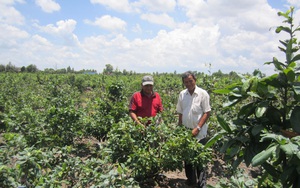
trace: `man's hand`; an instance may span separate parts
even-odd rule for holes
[[[198,135],[200,131],[197,127],[192,130],[192,134],[194,137]]]

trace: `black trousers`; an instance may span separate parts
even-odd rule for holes
[[[206,188],[206,178],[207,180],[206,172],[206,168],[198,167],[193,167],[193,165],[188,163],[184,162],[185,173],[187,178],[190,183],[198,185],[197,186],[197,188]],[[202,139],[198,142],[204,145],[207,141],[207,139],[205,138],[203,139]]]

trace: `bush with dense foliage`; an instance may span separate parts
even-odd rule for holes
[[[211,141],[212,143],[222,137],[225,141],[221,149],[228,160],[232,160],[235,168],[243,161],[248,165],[259,166],[263,167],[264,173],[259,180],[259,187],[300,187],[300,88],[300,67],[298,61],[300,60],[299,45],[295,34],[300,31],[300,26],[294,27],[294,17],[293,19],[294,7],[286,12],[279,12],[278,15],[285,18],[284,23],[288,26],[277,26],[276,33],[284,32],[288,33],[289,38],[280,42],[283,47],[278,48],[284,53],[286,58],[284,62],[280,62],[275,56],[272,61],[266,63],[274,66],[277,73],[266,77],[262,77],[258,74],[253,76],[243,78],[240,82],[232,84],[223,89],[217,90],[214,92],[228,95],[228,102],[223,107],[242,106],[236,117],[232,120],[225,117],[218,116],[219,124],[223,127],[223,131],[219,132]]]

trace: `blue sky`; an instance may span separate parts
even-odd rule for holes
[[[232,71],[241,73],[252,72],[257,68],[267,74],[273,74],[273,67],[263,64],[275,57],[284,60],[283,54],[278,50],[279,40],[287,39],[284,34],[275,34],[274,27],[282,24],[283,19],[277,16],[277,11],[286,11],[292,4],[296,9],[296,24],[299,24],[300,12],[300,0],[228,0],[224,1],[216,0],[79,0],[75,1],[65,0],[1,0],[0,5],[0,63],[5,65],[10,62],[16,66],[27,66],[34,63],[41,71],[47,68],[65,68],[69,66],[75,70],[88,69],[94,69],[101,73],[107,64],[111,64],[115,69],[133,71],[141,73],[164,72],[183,72],[187,70],[202,72],[214,72],[220,70],[225,73]]]

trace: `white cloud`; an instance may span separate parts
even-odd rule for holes
[[[146,20],[151,23],[162,25],[166,26],[170,28],[174,28],[176,24],[173,18],[168,15],[164,13],[165,14],[153,14],[149,13],[151,14],[142,14],[141,17],[143,20]]]
[[[210,11],[207,12],[207,10],[209,7],[207,3],[205,1],[201,0],[178,0],[178,6],[183,9],[184,12],[186,12],[186,16],[192,20],[195,18],[200,17],[201,17],[207,13],[209,13],[208,15],[212,15],[208,12]],[[207,18],[205,15],[203,18]],[[202,15],[197,15],[200,14]]]
[[[29,37],[29,34],[25,31],[19,29],[19,28],[9,25],[4,24],[0,24],[0,48],[12,47],[13,48],[17,47],[19,39],[20,40],[21,40],[25,39]]]
[[[34,35],[30,37],[29,36],[28,40],[18,41],[18,48],[14,49],[11,49],[4,54],[0,54],[1,59],[5,62],[11,62],[15,65],[20,67],[23,66],[27,66],[30,64],[35,64],[38,68],[42,70],[46,68],[65,68],[72,63],[77,61],[80,55],[75,52],[79,49],[76,47],[60,46],[52,43],[47,39],[39,35]],[[14,56],[6,54],[18,54]],[[73,63],[72,67],[77,66]]]
[[[265,29],[267,26],[271,27],[276,22],[277,18],[277,12],[269,6],[266,0],[263,1],[259,0],[247,0],[243,1],[235,0],[224,1],[214,0],[201,1],[197,0],[179,0],[178,3],[179,7],[184,9],[186,11],[186,15],[193,24],[204,25],[209,25],[222,22],[225,23],[229,21],[229,23],[234,24],[235,27],[238,26],[238,29],[255,30]],[[231,27],[231,25],[227,25],[227,27]],[[226,24],[222,26],[226,26]],[[272,16],[265,16],[270,15]]]
[[[105,15],[99,18],[95,18],[97,19],[93,22],[89,20],[85,20],[85,23],[92,25],[94,25],[102,28],[108,30],[113,31],[122,30],[120,31],[125,31],[126,29],[126,22],[119,18],[110,16],[111,15]]]
[[[56,26],[52,24],[49,24],[45,26],[34,25],[37,27],[43,32],[47,33],[51,35],[58,36],[64,39],[65,44],[68,45],[78,45],[79,43],[79,41],[76,35],[73,33],[76,27],[77,22],[75,20],[71,19],[67,20],[61,20],[57,22],[56,21]]]
[[[59,11],[61,7],[60,6],[57,2],[54,1],[56,0],[35,0],[36,4],[41,7],[44,12],[51,13],[55,11]]]
[[[23,25],[25,20],[25,19],[21,13],[13,7],[14,1],[10,0],[11,1],[1,1],[0,4],[0,23],[10,24],[17,25]],[[21,3],[23,3],[23,1],[18,1]]]
[[[219,33],[218,32],[218,27],[210,28],[204,28],[194,27],[186,30],[178,29],[170,32],[160,31],[155,38],[142,40],[143,39],[137,39],[130,41],[122,35],[119,35],[112,39],[101,36],[88,38],[82,43],[82,46],[89,55],[90,58],[94,56],[100,62],[111,63],[115,68],[116,66],[121,70],[125,69],[128,70],[133,70],[138,72],[153,71],[155,70],[160,71],[166,70],[171,71],[192,67],[201,71],[205,66],[206,60],[211,58],[212,53],[217,53],[215,45],[218,40]]]
[[[132,8],[129,2],[127,1],[129,0],[91,0],[89,1],[93,4],[100,4],[105,6],[109,8],[110,9],[115,10],[121,12],[131,12],[132,10]]]
[[[244,70],[248,70],[245,68],[251,66],[253,70],[258,68],[260,69],[263,67],[258,67],[267,61],[271,60],[274,56],[278,56],[278,47],[277,49],[278,43],[274,39],[278,37],[273,36],[271,32],[267,35],[255,32],[247,32],[243,31],[238,33],[227,36],[222,37],[219,42],[219,50],[222,58],[219,59],[224,59],[228,60],[229,59],[236,60],[238,64],[242,66]],[[229,69],[231,66],[236,67],[233,65],[228,63]],[[249,64],[242,64],[245,62],[249,62]],[[226,62],[223,62],[225,67]]]
[[[300,1],[298,0],[287,0],[290,5],[291,3],[294,7],[298,7],[299,9],[300,5]]]
[[[249,53],[257,46],[260,41],[267,41],[267,38],[260,34],[255,32],[240,32],[232,35],[226,36],[224,36],[220,41],[220,48],[223,49],[224,52],[230,54],[240,54],[241,52],[245,52]],[[243,45],[246,44],[248,45]]]
[[[32,36],[32,38],[35,44],[39,44],[39,46],[52,46],[51,42],[50,42],[45,38],[41,36],[37,35],[33,35],[35,36]]]
[[[278,49],[277,49],[279,37],[283,37],[275,34],[274,29],[270,31],[270,28],[275,27],[281,24],[280,18],[277,15],[277,10],[271,7],[266,1],[256,0],[252,1],[248,0],[243,1],[233,0],[226,1],[210,0],[205,1],[193,0],[178,0],[179,8],[185,10],[190,23],[201,26],[206,27],[217,25],[219,28],[220,37],[216,44],[218,47],[217,54],[212,55],[211,62],[215,69],[226,70],[235,69],[235,65],[242,65],[244,71],[250,71],[243,62],[247,62],[254,68],[252,69],[260,67],[263,71],[268,69],[266,68],[258,66],[278,55]],[[228,65],[226,67],[225,65],[227,61]],[[236,70],[241,68],[236,67]],[[220,66],[215,66],[220,64]]]
[[[16,3],[25,3],[25,0],[2,0],[0,3],[0,4],[7,5],[12,5]]]
[[[57,22],[56,21],[56,26],[52,24],[49,24],[45,26],[38,26],[40,30],[41,30],[47,33],[51,34],[62,35],[66,34],[71,33],[73,32],[76,26],[77,22],[75,20],[71,19],[67,20],[61,20]]]
[[[138,24],[136,24],[132,29],[133,32],[136,33],[142,33],[142,29],[140,25]]]
[[[134,3],[133,3],[135,7],[141,7],[139,8],[145,7],[147,10],[152,11],[167,12],[174,11],[174,10],[176,6],[176,1],[174,0],[141,0]]]
[[[176,1],[174,0],[141,0],[137,1],[121,0],[91,0],[89,1],[93,4],[98,4],[103,5],[109,9],[111,9],[119,12],[130,13],[139,13],[143,11],[143,9],[150,11],[167,12],[174,11],[174,10],[176,6]]]

